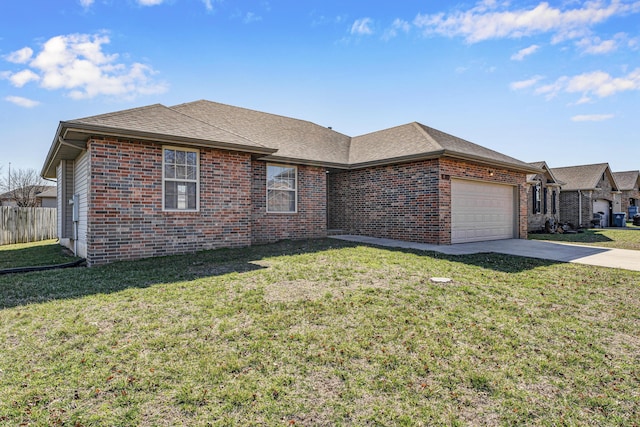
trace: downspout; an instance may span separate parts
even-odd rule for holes
[[[579,199],[579,227],[582,227],[582,197],[581,190],[576,190],[578,191]]]

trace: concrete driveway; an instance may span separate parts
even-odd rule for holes
[[[437,245],[418,243],[389,239],[350,235],[338,235],[330,237],[342,240],[382,246],[404,248],[438,252],[453,255],[462,255],[491,252],[557,261],[624,269],[636,271],[640,271],[640,251],[619,249],[614,249],[553,242],[519,239],[511,239],[449,245]]]

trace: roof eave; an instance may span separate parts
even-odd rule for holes
[[[522,165],[509,162],[507,162],[471,155],[464,153],[454,152],[447,150],[443,150],[443,156],[448,157],[476,162],[489,166],[500,167],[510,170],[527,173],[540,173],[545,171],[542,169],[531,166],[524,163]]]
[[[51,168],[51,164],[60,147],[59,140],[60,135],[63,124],[63,122],[60,122],[56,131],[54,139],[52,142],[44,162],[40,175],[44,178],[54,178],[56,177],[55,173],[53,176],[47,174]]]
[[[267,156],[258,157],[258,159],[263,161],[276,163],[293,164],[311,166],[322,167],[336,169],[343,169],[347,170],[350,167],[346,164],[337,162],[321,161],[306,159],[292,157],[268,155]]]
[[[218,141],[184,137],[148,132],[106,127],[102,126],[91,125],[63,122],[66,126],[65,133],[75,131],[86,134],[89,136],[93,135],[110,136],[128,139],[140,139],[155,142],[162,142],[186,145],[194,145],[206,147],[216,148],[260,154],[270,154],[276,152],[277,149],[268,148]]]
[[[349,164],[347,168],[350,169],[361,169],[369,167],[390,165],[391,164],[405,163],[415,161],[436,159],[443,156],[444,150],[440,150],[438,151],[429,153],[417,154],[410,155],[392,158],[382,159],[364,162],[356,163]]]

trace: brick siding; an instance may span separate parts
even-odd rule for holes
[[[297,213],[266,213],[266,171],[267,163],[262,161],[254,161],[252,165],[252,244],[258,244],[267,243],[285,239],[298,239],[326,237],[327,233],[326,187],[326,169],[321,167],[303,166],[297,166]]]
[[[246,246],[251,243],[251,159],[249,154],[202,148],[200,152],[200,210],[196,212],[163,212],[162,207],[162,144],[105,138],[89,140],[88,147],[91,159],[88,224],[88,264],[93,265],[115,261],[184,253],[213,248]]]
[[[452,159],[435,159],[403,164],[373,167],[365,169],[332,172],[329,176],[329,229],[341,229],[344,233],[399,239],[436,244],[451,244],[451,178],[466,178],[517,186],[519,195],[518,208],[518,234],[520,238],[526,238],[527,228],[527,210],[525,180],[524,174]]]

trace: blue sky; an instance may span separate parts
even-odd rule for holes
[[[0,167],[34,168],[39,171],[60,121],[157,103],[168,106],[203,99],[309,120],[352,136],[417,121],[528,162],[544,160],[552,167],[608,162],[614,171],[640,170],[640,0],[572,1],[410,1],[382,2],[360,1],[101,0],[3,1],[0,11]]]

